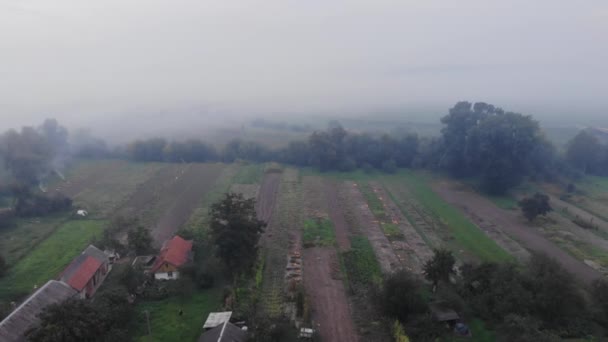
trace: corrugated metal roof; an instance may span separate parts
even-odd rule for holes
[[[18,342],[27,341],[24,336],[25,332],[39,323],[38,315],[43,309],[52,304],[62,302],[78,293],[65,283],[54,280],[50,280],[27,299],[16,309],[0,323],[0,341],[5,342]]]
[[[232,315],[232,311],[227,311],[229,312],[214,312],[210,313],[203,327],[205,329],[215,328],[216,327],[223,324],[224,323],[229,321]]]

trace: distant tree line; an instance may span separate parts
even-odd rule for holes
[[[171,141],[161,138],[140,139],[124,146],[111,149],[103,140],[93,137],[89,131],[80,130],[71,135],[52,118],[38,128],[25,127],[19,132],[11,129],[0,137],[0,152],[5,166],[21,183],[34,184],[56,169],[57,161],[68,155],[84,158],[121,158],[144,162],[208,162],[212,161],[231,162],[242,160],[257,162],[275,161],[300,166],[317,168],[322,171],[380,170],[386,172],[393,172],[400,168],[415,167],[446,171],[455,176],[477,178],[485,192],[500,194],[527,178],[553,180],[562,176],[572,177],[583,174],[608,175],[608,146],[600,141],[592,130],[583,130],[568,144],[565,153],[561,154],[544,136],[537,121],[530,116],[510,112],[486,103],[458,102],[441,120],[443,126],[440,137],[420,137],[414,134],[399,135],[359,133],[346,130],[333,120],[326,130],[312,132],[307,139],[291,141],[285,147],[272,149],[257,142],[235,139],[220,148],[199,139],[190,139],[183,141]],[[256,119],[255,125],[285,127],[289,126]]]

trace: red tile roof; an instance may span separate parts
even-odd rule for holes
[[[176,267],[180,267],[188,261],[190,252],[192,249],[193,244],[192,241],[186,240],[176,235],[170,240],[166,242],[161,250],[160,254],[151,270],[153,273],[164,264],[167,263],[172,265]]]
[[[79,265],[77,270],[70,275],[68,279],[65,280],[70,286],[80,292],[84,289],[86,285],[93,277],[102,264],[100,261],[90,256],[86,256],[86,259]]]

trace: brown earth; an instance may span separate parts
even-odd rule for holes
[[[334,342],[355,342],[359,340],[351,315],[349,304],[341,274],[339,262],[335,249],[330,247],[314,247],[303,250],[304,281],[305,289],[311,304],[311,317],[314,328],[320,336],[321,341]]]
[[[384,234],[379,224],[374,215],[371,211],[365,199],[359,190],[357,184],[349,181],[345,182],[348,192],[349,205],[354,209],[350,211],[355,215],[355,220],[360,223],[361,233],[365,234],[370,242],[383,273],[388,274],[392,273],[401,268],[401,263],[394,251],[390,242]]]
[[[275,206],[280,183],[282,174],[277,172],[271,172],[265,174],[261,184],[257,199],[256,206],[256,210],[258,218],[263,221],[268,223],[272,215],[273,210]]]
[[[140,186],[123,207],[122,214],[132,214],[140,216],[142,223],[152,226],[151,232],[156,244],[161,244],[172,236],[187,220],[200,203],[206,192],[210,190],[221,173],[225,166],[221,164],[183,164],[162,168],[153,177]]]
[[[533,227],[527,224],[516,212],[504,210],[497,207],[489,200],[476,193],[464,190],[453,183],[446,181],[442,181],[433,185],[433,189],[445,200],[460,210],[471,219],[471,213],[474,212],[477,217],[493,222],[503,231],[531,251],[543,253],[552,258],[556,259],[567,270],[573,274],[576,278],[585,283],[589,283],[601,276],[600,273],[568,254],[553,243],[544,237]]]
[[[104,176],[111,173],[113,169],[119,168],[120,161],[109,161],[100,164],[100,165],[94,168],[94,171],[67,177],[66,180],[59,183],[49,189],[51,193],[60,193],[72,198],[76,196],[83,191],[95,186]]]
[[[399,208],[392,200],[383,186],[376,182],[370,182],[370,186],[378,198],[383,204],[384,210],[386,214],[388,222],[396,225],[399,229],[404,238],[397,241],[392,241],[393,247],[399,257],[408,270],[421,274],[422,270],[424,264],[433,257],[433,252],[416,230],[403,214]]]
[[[347,251],[351,248],[349,236],[349,230],[338,194],[338,186],[335,181],[326,178],[325,185],[325,193],[328,203],[329,216],[333,224],[337,243],[340,251]]]

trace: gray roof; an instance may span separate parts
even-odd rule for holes
[[[202,334],[198,341],[199,342],[243,342],[247,341],[247,332],[228,322],[224,322],[223,324],[216,327]]]
[[[62,282],[54,280],[50,280],[27,299],[0,323],[0,341],[5,342],[27,341],[24,335],[26,331],[38,324],[39,320],[37,316],[41,313],[44,308],[52,304],[62,302],[78,293],[68,285]]]
[[[90,245],[81,253],[84,255],[90,256],[98,260],[102,263],[108,263],[109,261],[109,256],[105,253],[96,247],[92,245]]]
[[[232,315],[232,311],[229,311],[225,312],[214,312],[210,313],[205,323],[204,324],[203,328],[206,329],[214,328],[223,324],[229,321]]]
[[[456,311],[446,306],[445,303],[440,302],[430,303],[429,306],[431,312],[437,321],[441,322],[459,320],[460,318]]]

